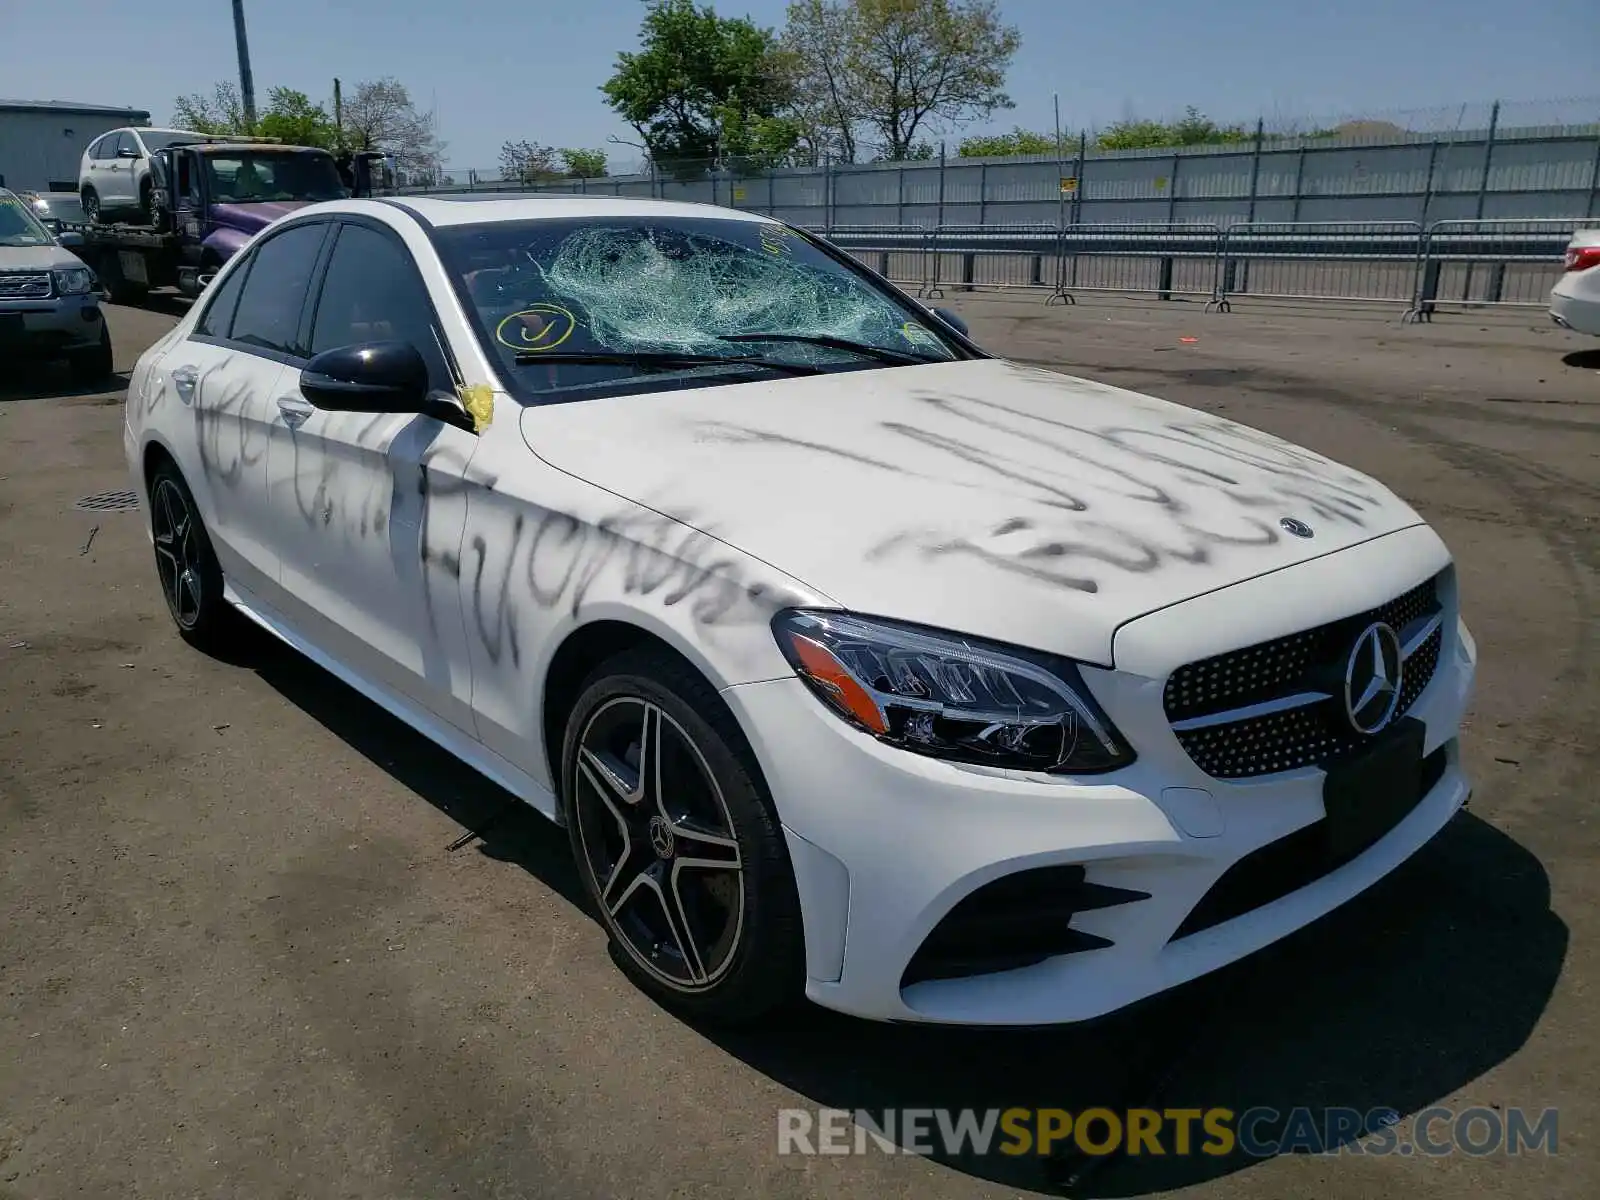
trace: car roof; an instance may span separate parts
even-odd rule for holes
[[[437,226],[592,217],[675,217],[697,219],[721,219],[738,222],[776,224],[773,219],[762,214],[710,204],[683,202],[634,197],[589,196],[560,193],[467,193],[435,196],[404,196],[389,198],[392,203]]]

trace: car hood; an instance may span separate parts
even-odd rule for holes
[[[44,271],[54,269],[60,270],[83,267],[85,263],[69,250],[58,245],[51,244],[25,247],[0,246],[0,271]]]
[[[710,533],[856,611],[951,629],[1109,664],[1116,627],[1142,614],[1423,522],[1405,502],[1368,477],[1263,432],[1137,393],[998,360],[973,360],[529,407],[521,416],[523,435],[535,453],[560,469]]]
[[[282,217],[307,205],[311,201],[272,201],[247,203],[216,203],[211,206],[212,217],[217,222],[248,233],[255,233]]]

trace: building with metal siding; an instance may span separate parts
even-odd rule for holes
[[[14,190],[53,191],[76,191],[80,159],[88,144],[102,133],[122,126],[150,124],[150,114],[143,110],[55,101],[28,101],[0,100],[0,183]]]

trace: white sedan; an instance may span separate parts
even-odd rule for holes
[[[1552,291],[1549,311],[1554,322],[1563,328],[1600,337],[1600,228],[1579,230],[1575,232],[1566,251],[1564,272]]]
[[[1299,928],[1370,886],[1433,837],[1468,798],[1456,739],[1476,668],[1447,547],[1411,508],[1375,480],[1277,438],[1161,400],[991,357],[964,334],[959,318],[925,308],[807,232],[729,209],[618,198],[337,200],[278,221],[227,265],[188,316],[137,363],[127,403],[126,455],[148,518],[161,587],[179,631],[198,646],[218,644],[241,612],[567,829],[587,892],[630,977],[657,997],[697,1016],[749,1020],[797,996],[875,1020],[1034,1025],[1091,1018],[1215,969]]]

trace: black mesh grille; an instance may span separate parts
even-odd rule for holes
[[[1439,610],[1436,579],[1432,579],[1387,603],[1346,619],[1186,665],[1174,672],[1165,686],[1164,703],[1169,720],[1177,722],[1265,702],[1304,691],[1332,691],[1332,681],[1340,677],[1353,638],[1367,626],[1380,620],[1399,631]],[[1364,740],[1347,723],[1338,699],[1313,705],[1175,733],[1192,760],[1208,774],[1220,778],[1245,778],[1325,764],[1348,753]],[[1407,660],[1396,719],[1410,709],[1437,670],[1443,630],[1437,630]]]

